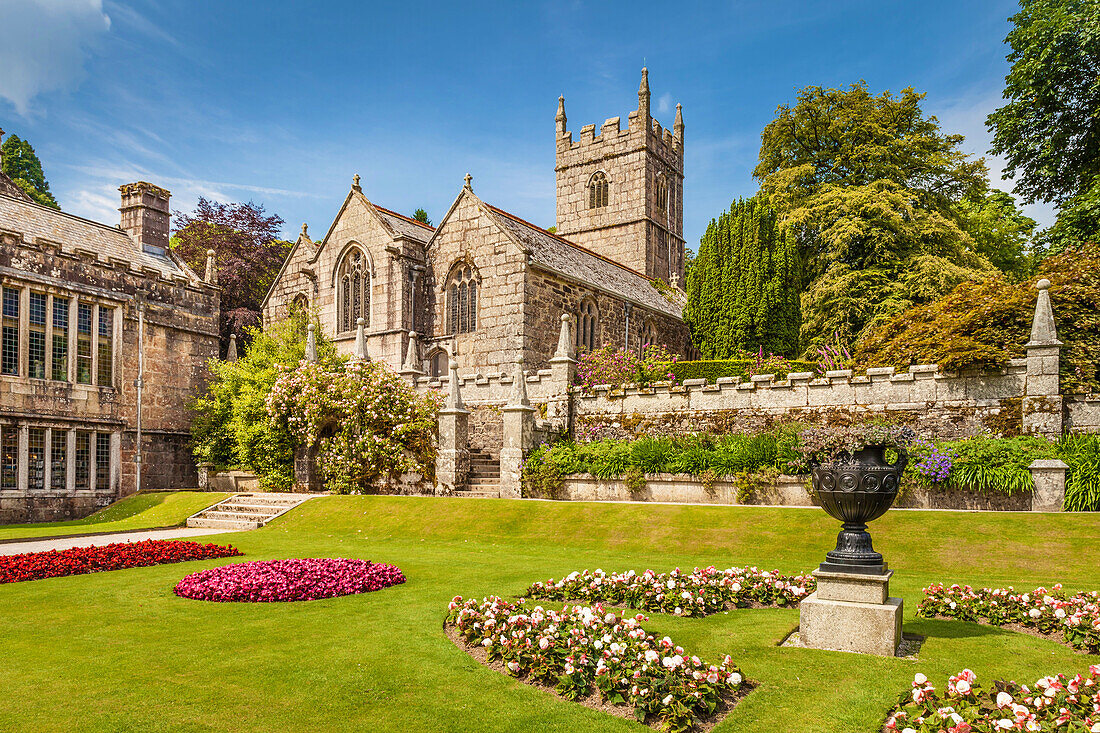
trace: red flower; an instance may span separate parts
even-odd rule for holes
[[[141,541],[29,553],[0,557],[0,584],[113,570],[195,560],[240,556],[241,552],[231,546],[222,546],[185,541],[145,540]]]

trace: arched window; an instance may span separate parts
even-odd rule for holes
[[[663,173],[657,174],[655,190],[656,198],[656,208],[658,212],[665,213],[668,211],[669,201],[669,189],[667,180]]]
[[[598,311],[594,301],[586,298],[581,303],[577,319],[577,326],[576,347],[578,353],[585,350],[590,351],[597,348],[598,318]]]
[[[298,293],[293,299],[290,305],[290,312],[296,314],[304,314],[309,312],[309,302],[308,297],[303,293]]]
[[[429,358],[430,372],[430,376],[435,377],[442,377],[448,373],[449,364],[448,355],[445,350],[440,349],[435,351]]]
[[[609,183],[607,175],[602,171],[597,171],[590,180],[589,185],[589,208],[594,209],[606,207],[609,201]]]
[[[639,347],[639,352],[644,355],[646,347],[658,344],[658,336],[656,327],[652,321],[649,321],[644,324],[641,343]]]
[[[448,305],[448,321],[449,333],[454,334],[473,332],[477,327],[477,298],[478,284],[473,266],[467,264],[463,264],[455,268],[450,278],[447,291]]]
[[[363,251],[354,246],[346,253],[338,271],[337,285],[338,319],[338,331],[343,332],[355,331],[357,324],[357,319],[361,317],[365,319],[366,324],[370,325],[370,273],[368,261]]]

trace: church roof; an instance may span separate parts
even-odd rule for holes
[[[387,209],[371,202],[374,207],[396,235],[405,237],[426,244],[434,232],[434,228],[429,225]]]
[[[158,255],[144,251],[127,233],[118,228],[79,217],[31,202],[0,193],[0,228],[22,234],[25,241],[47,240],[59,244],[64,252],[72,254],[78,249],[92,252],[105,263],[112,259],[127,261],[137,270],[148,268],[154,269],[167,279],[174,276],[195,280],[198,276],[172,255]]]
[[[682,318],[682,307],[678,302],[674,302],[657,289],[652,280],[636,271],[551,233],[510,213],[486,203],[485,207],[491,211],[499,225],[529,251],[532,264],[546,270],[609,292],[627,301],[678,319]]]
[[[0,171],[0,194],[2,194],[29,201],[33,200],[8,176]]]

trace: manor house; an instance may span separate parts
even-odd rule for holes
[[[203,389],[207,360],[217,356],[220,297],[211,260],[202,279],[169,249],[169,191],[143,181],[121,186],[121,225],[102,224],[36,204],[0,172],[0,523],[55,520],[85,515],[135,490],[138,425],[142,419],[142,488],[175,489],[198,485],[189,443],[190,401]],[[141,377],[143,390],[140,414],[136,382]]]
[[[264,302],[264,322],[283,317],[294,307],[311,310],[342,352],[352,353],[360,319],[364,322],[368,353],[397,369],[410,366],[435,376],[444,375],[452,355],[464,371],[503,371],[521,355],[530,369],[544,368],[553,354],[564,313],[573,317],[577,350],[611,346],[635,349],[657,342],[682,355],[690,349],[689,332],[682,319],[684,256],[682,193],[684,128],[679,104],[671,132],[651,117],[647,72],[643,68],[637,109],[629,114],[624,128],[619,117],[608,119],[597,132],[594,125],[582,126],[578,140],[567,130],[564,98],[559,98],[556,119],[556,231],[552,233],[484,201],[474,193],[470,175],[436,229],[374,203],[363,194],[358,175],[323,239],[311,241],[305,225]]]

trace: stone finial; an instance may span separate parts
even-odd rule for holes
[[[559,96],[557,114],[555,118],[557,125],[559,135],[563,135],[567,133],[566,124],[567,121],[564,104],[564,96]]]
[[[307,338],[305,352],[305,359],[309,362],[314,363],[318,361],[318,358],[316,344],[316,328],[315,324],[311,323],[307,327]]]
[[[301,236],[304,238],[308,238],[308,223],[303,222],[301,226]]]
[[[226,362],[236,362],[238,359],[237,335],[231,332],[227,349]]]
[[[215,256],[216,252],[212,249],[208,249],[207,252],[205,276],[204,280],[209,284],[216,285],[217,283],[217,272]]]
[[[409,333],[409,340],[403,366],[400,373],[404,375],[416,376],[423,373],[420,367],[420,361],[418,335],[414,330]]]
[[[365,325],[366,321],[363,317],[359,317],[356,322],[357,326],[356,331],[354,358],[361,361],[370,361],[367,346],[367,340],[365,332]]]
[[[513,390],[512,397],[508,403],[508,407],[531,407],[527,392],[526,385],[526,372],[523,368],[524,360],[522,356],[518,356],[515,362],[515,373],[513,381]]]
[[[571,322],[572,318],[568,313],[563,313],[560,318],[561,323],[557,347],[554,355],[554,359],[560,359],[564,358],[571,359],[573,356],[573,350],[574,344],[571,332]]]
[[[2,144],[5,132],[1,127],[0,130],[0,144]],[[0,150],[0,165],[2,165],[2,150]]]
[[[1029,345],[1033,346],[1054,345],[1062,345],[1058,338],[1049,294],[1050,282],[1047,278],[1042,278],[1036,285],[1038,293]]]
[[[460,385],[460,379],[458,373],[458,361],[452,358],[449,362],[449,389],[448,396],[444,405],[444,409],[459,410],[465,409],[461,394]]]
[[[650,114],[650,91],[648,81],[648,71],[646,67],[643,67],[641,80],[638,92],[639,103],[638,112],[648,118]]]
[[[676,106],[676,113],[673,127],[674,137],[675,141],[682,146],[684,131],[684,125],[682,115],[682,105],[678,103]]]
[[[670,276],[670,284],[673,288],[680,289],[680,279],[678,271],[674,270]]]
[[[357,192],[361,193],[360,176],[356,173],[353,177],[353,182],[352,189]]]
[[[464,178],[464,188],[468,190],[472,191],[472,174],[467,173]]]

